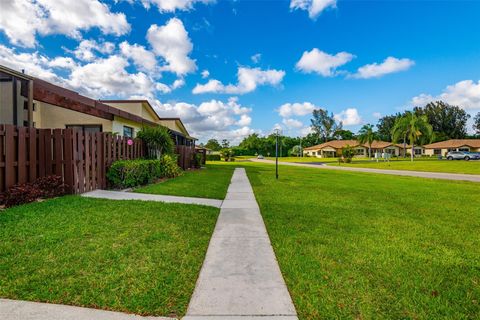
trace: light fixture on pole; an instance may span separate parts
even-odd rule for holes
[[[278,181],[278,142],[279,136],[281,132],[282,131],[278,128],[274,129],[274,131],[276,135],[276,178]]]

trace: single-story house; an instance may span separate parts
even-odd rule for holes
[[[446,153],[450,151],[461,151],[476,152],[480,152],[480,139],[450,139],[452,140],[443,141],[430,144],[424,146],[425,148],[425,154],[431,156],[438,156],[440,155],[445,156]]]
[[[0,123],[39,128],[78,128],[85,131],[94,132],[111,132],[123,136],[134,137],[145,126],[156,126],[161,125],[168,128],[176,145],[189,146],[194,146],[196,139],[191,137],[181,120],[177,118],[160,118],[147,100],[95,100],[82,95],[76,92],[24,74],[0,65]]]
[[[334,157],[338,157],[342,155],[342,149],[348,145],[354,149],[356,157],[368,157],[368,151],[369,147],[367,143],[361,144],[356,140],[334,140],[306,148],[303,151],[306,156],[313,156],[321,158]],[[395,144],[391,142],[379,141],[373,141],[371,148],[372,157],[376,153],[388,153],[395,156],[403,154],[403,144]],[[424,149],[417,145],[414,150],[416,156],[420,156],[424,153]],[[411,152],[411,146],[407,146],[407,152]]]

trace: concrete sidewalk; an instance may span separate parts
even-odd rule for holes
[[[72,306],[44,303],[21,301],[5,299],[0,299],[0,319],[3,320],[85,320],[151,320],[155,319],[160,320],[172,320],[175,318],[159,317],[142,317],[137,315],[86,308]]]
[[[447,173],[433,172],[411,171],[403,170],[394,170],[378,169],[355,167],[348,167],[334,166],[319,164],[298,163],[288,162],[283,162],[279,161],[279,164],[283,165],[292,166],[306,167],[319,169],[332,170],[348,171],[370,173],[384,174],[388,175],[407,176],[424,178],[439,179],[448,180],[463,181],[480,182],[480,175],[462,174]],[[254,162],[274,164],[276,162],[272,160],[262,159],[250,159]]]
[[[80,196],[86,197],[107,199],[114,200],[133,200],[154,201],[172,203],[179,203],[188,204],[203,205],[215,207],[220,208],[222,204],[222,200],[202,198],[187,197],[160,195],[148,194],[129,192],[114,191],[104,190],[95,190],[90,192],[84,193]]]
[[[227,320],[242,319],[297,319],[296,312],[277,262],[262,218],[249,181],[244,168],[236,168],[225,199],[221,207],[221,211],[191,300],[186,315],[183,319],[190,320],[223,319]]]

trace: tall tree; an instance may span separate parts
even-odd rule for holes
[[[377,125],[376,124],[378,131],[379,139],[383,141],[391,141],[391,133],[397,119],[401,118],[403,116],[399,113],[394,114],[396,115],[388,115],[383,117],[379,119]]]
[[[414,108],[414,113],[418,116],[425,115],[429,123],[431,124],[434,135],[436,141],[441,141],[449,139],[461,139],[466,137],[467,133],[467,120],[471,117],[466,111],[459,107],[450,105],[442,101],[437,101],[435,102],[431,102],[422,108],[418,107]]]
[[[228,140],[227,139],[223,139],[221,144],[222,148],[229,148],[230,144]]]
[[[341,140],[351,140],[355,138],[355,136],[353,132],[349,130],[342,129],[337,131],[336,136]]]
[[[480,112],[478,112],[474,118],[474,122],[473,127],[474,130],[476,135],[480,135]]]
[[[220,151],[222,147],[218,141],[219,140],[213,139],[209,139],[205,145],[205,147],[214,151]]]
[[[321,109],[317,109],[313,111],[311,122],[311,126],[313,130],[317,135],[322,142],[325,142],[332,139],[338,131],[342,129],[342,122],[337,123],[334,118],[333,113],[329,114],[327,110]]]
[[[369,147],[369,158],[371,158],[371,146],[374,140],[378,139],[378,134],[374,130],[374,126],[370,124],[365,124],[359,131],[357,135],[357,138],[360,144],[364,144],[367,143]]]
[[[422,145],[431,141],[433,133],[433,129],[428,120],[427,116],[423,115],[419,116],[413,112],[406,112],[404,116],[398,120],[393,131],[394,132],[393,139],[396,143],[399,137],[403,137],[405,142],[407,137],[411,145],[411,161],[415,160],[414,159],[414,150],[415,145]]]

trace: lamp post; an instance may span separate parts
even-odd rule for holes
[[[278,181],[278,142],[280,131],[281,130],[277,128],[277,129],[274,130],[274,131],[276,135],[276,178]]]

